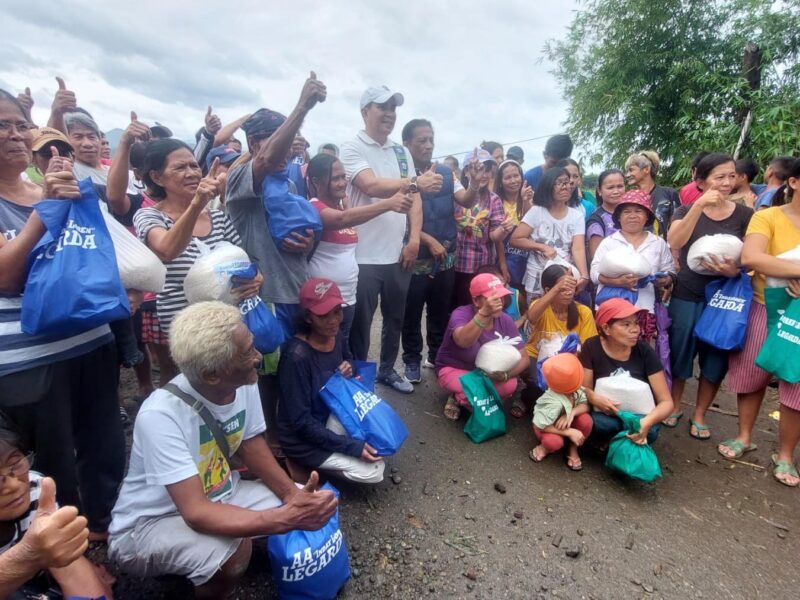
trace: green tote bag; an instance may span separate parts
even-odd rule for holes
[[[649,444],[640,445],[627,438],[627,433],[637,433],[640,428],[640,417],[632,413],[621,411],[617,416],[622,420],[624,429],[613,438],[609,445],[605,465],[609,468],[635,479],[645,482],[652,482],[657,478],[662,477],[662,473],[657,456]]]
[[[465,425],[464,432],[475,444],[506,434],[506,419],[501,400],[493,383],[481,370],[474,370],[464,375],[459,378],[464,392],[473,409],[472,414]]]
[[[800,299],[793,299],[787,292],[785,288],[768,288],[764,291],[768,318],[767,337],[756,359],[755,364],[785,382],[794,384],[800,382]]]

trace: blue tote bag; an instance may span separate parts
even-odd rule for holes
[[[316,531],[293,530],[288,533],[268,536],[267,546],[274,581],[280,600],[333,600],[350,577],[349,557],[339,525],[339,508],[324,527]],[[333,491],[339,498],[339,492],[329,484],[325,484],[321,489]]]
[[[131,317],[127,295],[121,283],[114,247],[99,205],[99,200],[92,182],[88,178],[79,182],[81,198],[76,200],[44,200],[33,206],[47,230],[29,256],[30,268],[22,299],[21,316],[21,330],[27,334],[75,335],[110,322]]]
[[[745,341],[749,311],[753,295],[753,291],[750,278],[745,271],[736,277],[716,279],[705,286],[706,304],[693,332],[697,338],[713,347],[723,350],[737,350],[743,348]]]
[[[346,431],[352,438],[365,441],[373,447],[379,456],[388,456],[396,454],[409,434],[406,426],[389,404],[370,391],[369,387],[357,379],[345,377],[337,370],[326,383],[320,392],[322,399],[339,420]]]
[[[263,354],[270,354],[279,348],[287,338],[282,326],[270,309],[258,295],[240,301],[238,306],[244,322],[254,337],[254,347]],[[246,269],[239,269],[231,272],[231,276],[234,281],[234,287],[245,281],[252,281],[258,274],[257,266],[251,263]]]
[[[262,190],[263,203],[268,216],[268,228],[276,247],[281,248],[284,240],[294,231],[306,237],[308,228],[314,232],[315,239],[319,240],[322,230],[322,224],[320,214],[306,198],[290,192],[288,175],[284,171],[267,175],[264,179]]]

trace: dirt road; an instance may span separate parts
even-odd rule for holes
[[[665,476],[653,486],[625,481],[607,472],[598,456],[586,455],[582,473],[569,472],[559,455],[536,465],[526,457],[533,441],[529,418],[511,421],[507,436],[475,446],[462,432],[463,422],[454,424],[441,417],[444,395],[437,388],[431,371],[426,371],[413,396],[403,396],[378,386],[378,390],[405,419],[412,434],[399,454],[388,461],[394,477],[369,490],[342,483],[341,517],[354,575],[340,598],[572,598],[603,599],[630,598],[796,599],[800,578],[795,562],[800,554],[800,495],[773,482],[770,470],[726,461],[717,454],[715,442],[699,442],[688,437],[686,420],[676,430],[664,430],[656,446]],[[120,576],[116,590],[118,600],[191,598],[191,587],[177,579],[140,581]],[[243,599],[274,597],[265,550],[258,546],[248,572],[235,597]],[[777,407],[772,392],[757,426],[758,451],[745,456],[746,461],[766,467],[777,438],[777,422],[767,415]],[[709,420],[716,442],[735,433],[736,417],[713,412]],[[732,395],[723,392],[719,399],[722,410],[735,410]],[[132,382],[127,378],[126,395],[132,392]],[[693,398],[694,387],[690,387],[685,398]]]

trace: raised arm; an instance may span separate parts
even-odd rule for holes
[[[321,211],[321,217],[324,228],[334,230],[361,225],[386,212],[393,211],[404,214],[408,213],[413,203],[412,195],[398,192],[390,198],[368,205],[338,210],[331,208],[326,208]]]
[[[121,138],[108,173],[106,195],[111,212],[120,215],[127,214],[130,209],[130,199],[127,193],[129,181],[129,160],[131,147],[138,141],[147,141],[150,136],[150,130],[148,126],[138,120],[137,114],[131,110],[131,123],[126,129]]]
[[[67,89],[64,80],[60,77],[56,77],[58,85],[58,89],[55,95],[51,109],[51,113],[46,125],[58,130],[67,135],[64,119],[65,114],[74,110],[77,106],[75,93]]]
[[[248,113],[226,125],[222,126],[215,134],[213,142],[213,147],[221,145],[227,142],[251,115],[252,114]]]

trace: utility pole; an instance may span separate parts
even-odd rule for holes
[[[748,42],[744,48],[743,69],[743,74],[747,81],[747,89],[745,93],[746,105],[740,112],[739,120],[742,122],[740,136],[734,154],[734,159],[738,159],[741,151],[745,145],[752,122],[752,97],[755,92],[760,89],[761,80],[762,52],[758,45],[752,42]]]

